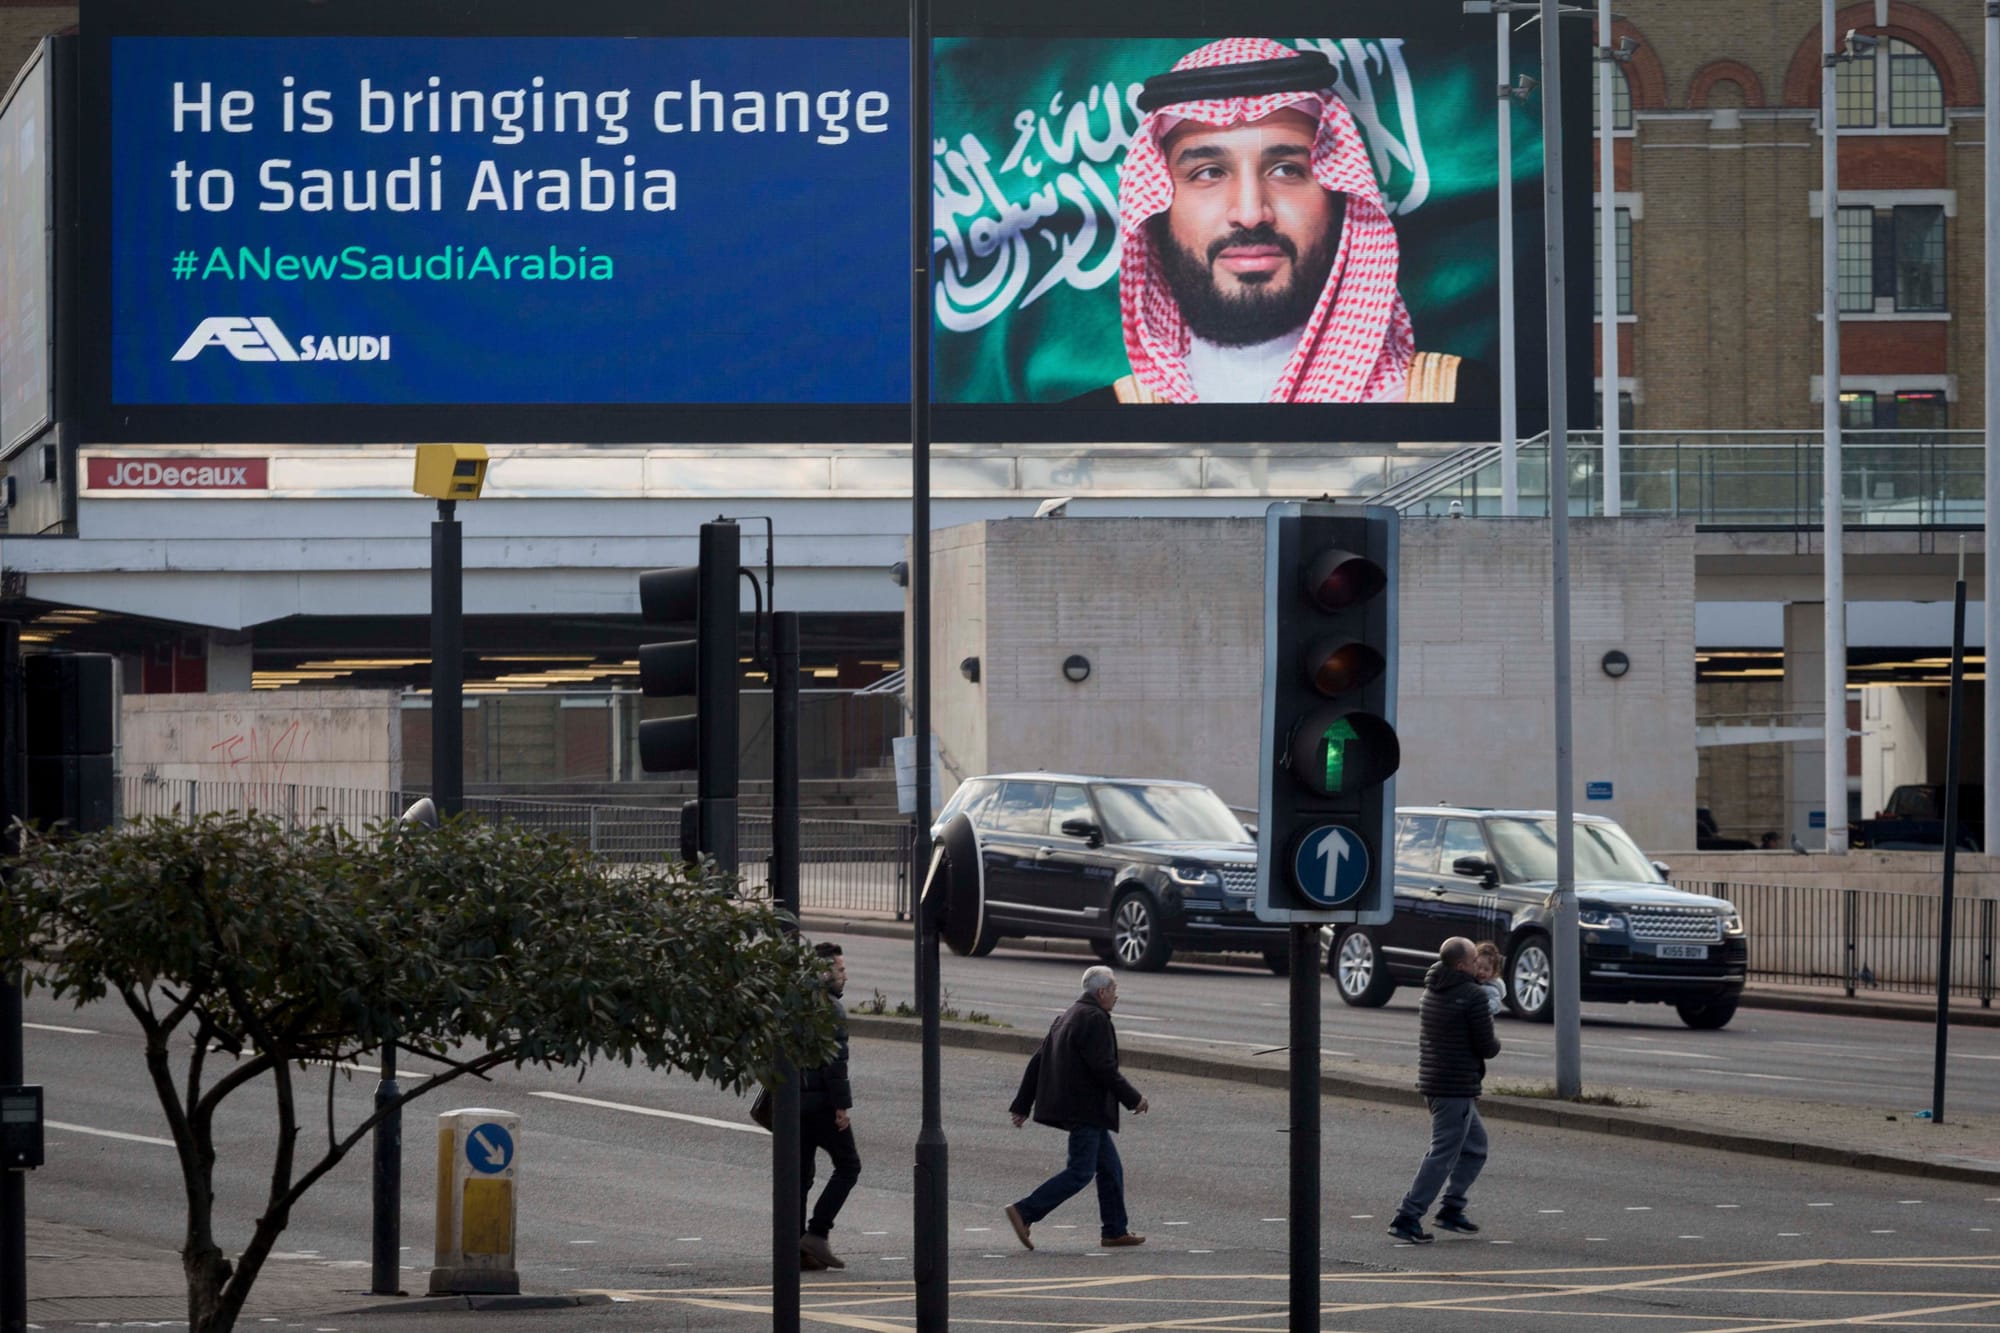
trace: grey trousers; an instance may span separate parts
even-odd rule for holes
[[[1440,1211],[1463,1210],[1467,1194],[1485,1165],[1488,1149],[1488,1138],[1474,1097],[1428,1097],[1427,1102],[1433,1120],[1430,1146],[1399,1209],[1399,1216],[1420,1220],[1443,1188]]]

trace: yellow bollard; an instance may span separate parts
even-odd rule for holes
[[[436,1263],[429,1281],[430,1294],[514,1294],[520,1291],[515,1256],[517,1149],[520,1118],[509,1112],[469,1107],[439,1115],[436,1227]]]

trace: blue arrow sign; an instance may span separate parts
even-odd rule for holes
[[[1299,841],[1293,860],[1292,872],[1294,884],[1305,897],[1318,906],[1336,907],[1357,896],[1369,881],[1371,864],[1366,846],[1357,834],[1337,825],[1325,825],[1313,830]]]
[[[476,1127],[466,1138],[465,1149],[468,1161],[474,1170],[483,1174],[497,1174],[506,1170],[513,1160],[514,1144],[509,1131],[497,1123],[487,1122]]]

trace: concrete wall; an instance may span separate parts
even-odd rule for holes
[[[1821,888],[1895,892],[1936,897],[1942,893],[1942,853],[1856,851],[1840,855],[1740,851],[1736,852],[1672,852],[1667,858],[1676,884],[1781,884]],[[1959,852],[1955,862],[1955,894],[1986,898],[2000,897],[2000,856]]]
[[[1260,520],[1066,519],[987,522],[937,532],[932,543],[938,576],[933,629],[935,724],[945,750],[972,763],[967,772],[1042,768],[1199,779],[1235,805],[1255,804],[1262,672],[1263,525]],[[1547,522],[1411,519],[1403,527],[1399,728],[1405,748],[1398,800],[1546,807],[1554,804],[1549,531]],[[1628,520],[1572,525],[1572,611],[1577,807],[1622,819],[1645,847],[1692,843],[1695,776],[1692,528],[1670,521]],[[1093,674],[1079,686],[1064,679],[1060,664],[1073,652],[1090,658]],[[956,666],[974,643],[982,643],[980,684],[965,683]],[[1614,647],[1632,659],[1630,674],[1614,682],[1597,664]],[[1614,800],[1586,801],[1585,783],[1611,781]]]
[[[399,694],[393,691],[293,690],[281,692],[127,695],[122,702],[121,767],[126,778],[155,777],[163,781],[205,781],[396,790],[403,778]]]

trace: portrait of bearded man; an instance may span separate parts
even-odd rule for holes
[[[1075,403],[1444,403],[1478,401],[1498,390],[1479,367],[1451,354],[1417,351],[1409,313],[1398,287],[1399,245],[1366,148],[1352,115],[1334,92],[1335,70],[1325,56],[1257,38],[1231,38],[1204,45],[1144,84],[1136,104],[1143,115],[1119,172],[1120,316],[1131,373]]]

